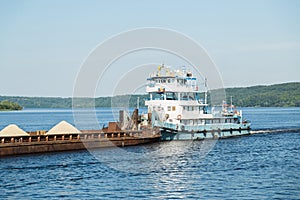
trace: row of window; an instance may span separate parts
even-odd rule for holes
[[[175,81],[175,79],[173,78],[169,78],[171,79],[154,79],[156,80],[152,81],[153,84],[153,82],[158,83],[174,83]],[[186,83],[186,80],[184,79],[177,79],[177,83],[181,84]]]
[[[155,100],[164,100],[166,95],[166,100],[178,100],[180,98],[182,100],[195,100],[199,99],[199,95],[197,93],[187,92],[180,93],[170,92],[164,92],[166,93],[160,92],[154,92],[150,93],[150,99]]]
[[[205,108],[200,106],[183,106],[183,110],[186,111],[199,111],[203,110],[203,112]]]
[[[196,125],[205,123],[206,124],[210,124],[225,123],[223,122],[228,123],[233,123],[236,121],[233,119],[214,119],[210,120],[210,119],[203,120],[199,119],[194,119],[196,120],[182,120],[182,123],[185,125]]]
[[[167,111],[176,111],[176,106],[167,106]],[[158,111],[164,110],[164,107],[158,106],[157,108],[157,112]],[[153,106],[153,110],[156,110],[156,108],[157,107]]]

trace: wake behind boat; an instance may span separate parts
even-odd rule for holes
[[[192,72],[185,69],[177,70],[173,70],[163,65],[158,67],[157,71],[149,76],[146,91],[149,95],[149,99],[145,100],[145,105],[148,106],[148,114],[142,116],[143,125],[152,125],[152,127],[157,127],[161,129],[161,140],[186,140],[222,138],[250,134],[250,123],[242,118],[242,111],[233,110],[232,104],[229,111],[227,104],[223,102],[222,110],[218,112],[215,107],[209,107],[207,100],[207,94],[206,79],[203,88],[199,88],[197,78],[193,76]]]

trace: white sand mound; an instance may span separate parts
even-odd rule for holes
[[[20,128],[16,125],[14,124],[10,124],[0,131],[0,136],[29,136],[29,134]]]
[[[77,133],[81,133],[78,129],[69,123],[65,121],[62,121],[56,125],[47,132],[46,135],[53,134],[64,134]]]

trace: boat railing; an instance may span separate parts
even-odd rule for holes
[[[160,124],[156,123],[156,126],[158,126],[170,129],[177,130],[193,132],[201,131],[214,130],[216,131],[221,130],[228,129],[226,130],[235,129],[239,129],[240,126],[237,124],[231,124],[233,123],[227,124],[214,124],[196,125],[187,125],[181,124],[179,125],[167,123]]]
[[[98,131],[93,130],[91,131],[84,131],[83,133],[75,134],[69,133],[71,134],[64,134],[44,135],[40,135],[18,136],[1,136],[0,139],[0,146],[9,143],[37,143],[44,142],[67,141],[79,141],[92,140],[99,139],[97,140],[103,139],[124,138],[136,138],[143,137],[145,136],[144,131],[137,130],[119,131],[108,132]]]
[[[174,124],[166,123],[164,123],[164,127],[171,129],[177,130],[178,129],[178,125]]]

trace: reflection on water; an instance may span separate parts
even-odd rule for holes
[[[0,158],[0,191],[2,199],[62,198],[69,199],[117,199],[121,198],[132,199],[245,199],[297,199],[300,195],[300,188],[299,184],[300,178],[299,170],[300,166],[300,134],[299,130],[300,114],[300,109],[262,108],[246,108],[244,112],[248,119],[252,120],[254,131],[265,130],[283,130],[278,132],[262,132],[258,134],[215,141],[211,140],[203,141],[181,141],[158,143],[140,146],[121,148],[111,148],[94,150],[92,154],[88,151],[64,152]],[[6,113],[0,113],[0,125],[4,126],[6,122],[14,120],[21,123],[30,130],[43,127],[51,126],[62,118],[72,119],[72,112],[59,110],[54,112],[42,112]],[[288,131],[292,128],[296,131]]]

